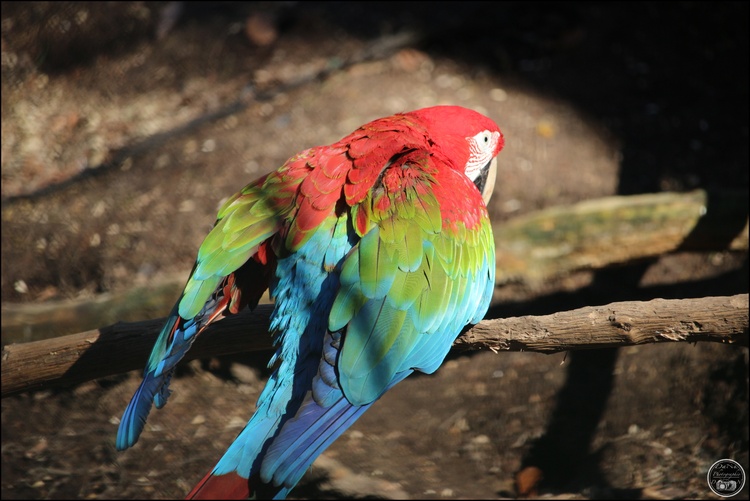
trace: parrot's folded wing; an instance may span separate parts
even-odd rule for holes
[[[341,287],[331,309],[328,328],[332,332],[344,329],[343,344],[337,366],[341,388],[349,401],[356,405],[366,405],[381,396],[401,372],[412,370],[433,373],[442,362],[457,335],[466,324],[477,323],[487,310],[494,285],[494,246],[490,223],[480,194],[465,176],[444,166],[435,165],[439,160],[422,152],[414,152],[395,162],[382,174],[380,183],[354,211],[353,220],[365,221],[363,228],[369,228],[343,263],[340,278]]]
[[[227,201],[219,211],[216,223],[199,248],[197,259],[183,292],[173,309],[155,344],[145,369],[142,382],[124,413],[118,431],[116,445],[119,451],[128,448],[137,442],[153,403],[159,408],[165,405],[169,394],[169,382],[175,366],[181,360],[196,338],[209,324],[227,313],[235,313],[248,304],[254,307],[268,286],[269,273],[267,245],[271,245],[269,239],[279,231],[284,215],[290,210],[292,196],[299,181],[288,186],[269,176],[249,185]]]

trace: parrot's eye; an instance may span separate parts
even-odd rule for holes
[[[470,150],[470,157],[464,171],[469,179],[475,182],[481,174],[482,169],[486,167],[492,159],[500,136],[499,132],[494,132],[485,130],[473,136],[466,138],[469,144]]]

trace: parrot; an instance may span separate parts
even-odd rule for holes
[[[257,305],[266,289],[274,303],[269,328],[275,350],[268,364],[271,373],[248,422],[210,472],[188,493],[188,499],[285,499],[317,457],[388,390],[414,372],[435,373],[461,331],[484,318],[493,295],[495,280],[495,247],[487,206],[495,184],[498,155],[505,142],[498,124],[481,113],[461,106],[439,105],[372,120],[334,144],[310,148],[292,156],[282,166],[244,187],[221,206],[214,225],[197,250],[197,257],[183,291],[160,332],[143,373],[143,379],[121,418],[115,447],[122,451],[136,444],[152,407],[163,408],[170,394],[169,383],[176,366],[198,336],[213,322]]]

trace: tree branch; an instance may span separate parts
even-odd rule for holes
[[[734,296],[671,300],[656,299],[648,302],[620,302],[598,307],[589,307],[543,316],[529,316],[482,321],[457,339],[453,348],[464,350],[481,349],[551,353],[572,350],[623,346],[672,341],[710,341],[748,346],[748,293]],[[117,324],[97,330],[41,341],[4,346],[2,356],[2,397],[25,391],[55,386],[75,384],[97,378],[143,368],[165,319]],[[201,337],[197,339],[185,360],[245,352],[272,349],[271,337],[267,334],[272,305],[259,305],[254,312],[246,311],[211,325]]]

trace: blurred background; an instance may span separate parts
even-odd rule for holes
[[[747,292],[748,96],[748,4],[744,2],[615,3],[456,2],[56,2],[2,3],[2,186],[2,264],[3,344],[167,315],[223,200],[304,148],[334,142],[373,118],[438,104],[457,104],[484,112],[499,124],[507,140],[490,209],[494,225],[502,225],[542,210],[617,195],[702,193],[706,214],[683,246],[666,255],[647,256],[604,268],[554,271],[532,278],[498,271],[498,286],[489,317],[545,314],[615,301],[734,295]],[[748,348],[678,344],[545,355],[529,353],[467,353],[452,355],[435,376],[413,377],[392,390],[323,455],[293,494],[296,498],[478,498],[538,496],[576,498],[717,498],[706,488],[705,473],[713,461],[730,456],[748,469]],[[139,372],[2,399],[2,498],[169,498],[182,496],[209,470],[248,419],[265,378],[268,353],[189,363],[174,383],[169,407],[153,415],[138,447],[120,454],[113,450],[117,421],[140,378]],[[731,244],[744,231],[744,246]]]

